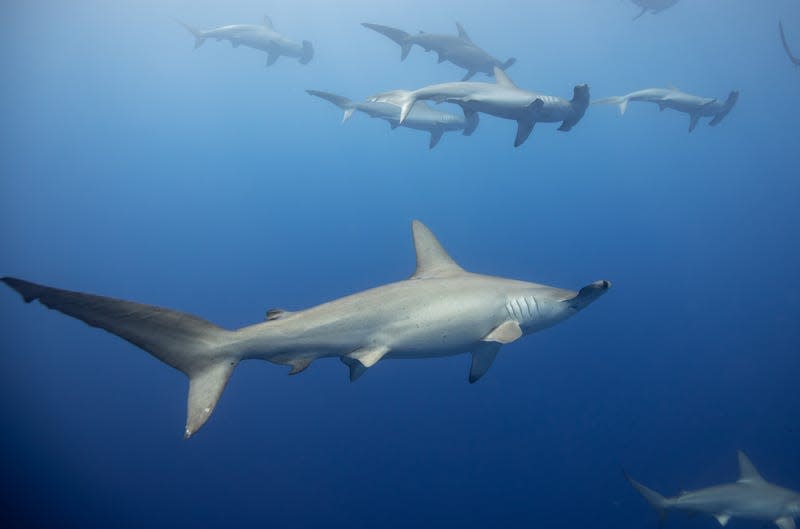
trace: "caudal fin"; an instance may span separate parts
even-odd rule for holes
[[[175,20],[195,37],[195,44],[194,48],[196,49],[200,47],[204,43],[205,39],[204,32],[179,20]]]
[[[627,472],[623,471],[625,477],[629,482],[650,504],[654,509],[658,512],[661,526],[666,515],[666,510],[669,506],[669,500],[657,492],[643,485],[632,478]]]
[[[413,106],[416,102],[416,95],[414,92],[406,90],[394,90],[377,94],[368,98],[369,101],[376,102],[389,103],[398,106],[401,110],[398,125],[402,125],[408,116]]]
[[[409,53],[413,43],[410,38],[410,34],[402,30],[387,26],[369,23],[362,23],[362,26],[380,33],[389,38],[399,45],[401,48],[401,61],[407,57]]]
[[[342,122],[348,121],[356,109],[353,101],[346,97],[322,91],[312,90],[306,90],[308,94],[321,98],[332,103],[344,111],[344,114]]]
[[[301,57],[298,61],[302,64],[308,64],[313,58],[314,54],[314,50],[310,41],[302,41],[303,49]]]
[[[14,278],[7,277],[0,280],[18,292],[27,303],[37,299],[45,306],[81,320],[93,327],[99,327],[141,348],[160,360],[187,375],[189,384],[185,438],[190,437],[208,420],[239,358],[231,348],[231,332],[195,316],[173,310],[122,300],[53,288]]]
[[[620,115],[624,115],[626,111],[629,99],[624,96],[615,96],[591,101],[591,104],[614,104],[619,106]]]
[[[513,56],[499,66],[503,71],[507,70],[509,68],[514,64],[515,64],[516,60]]]

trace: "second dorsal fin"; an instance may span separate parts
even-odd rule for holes
[[[418,220],[414,220],[411,224],[416,255],[416,269],[412,277],[416,279],[424,278],[447,277],[464,273],[463,269],[448,255],[435,236],[427,227]]]

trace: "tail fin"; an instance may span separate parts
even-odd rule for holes
[[[397,43],[401,48],[401,61],[407,57],[413,44],[410,38],[410,34],[401,30],[387,26],[369,23],[362,23],[362,26],[382,34]]]
[[[627,472],[623,471],[625,477],[630,483],[650,504],[659,513],[660,527],[662,526],[666,515],[666,510],[669,505],[669,500],[657,492],[644,486],[632,478]]]
[[[176,21],[192,34],[195,38],[195,44],[194,48],[196,49],[200,47],[204,43],[205,39],[204,32],[179,20],[176,19]]]
[[[614,104],[619,105],[620,114],[624,115],[626,111],[629,99],[624,96],[616,96],[612,97],[604,98],[592,101],[591,104]]]
[[[45,306],[81,320],[93,327],[99,327],[141,348],[160,360],[187,375],[189,379],[189,387],[185,438],[189,438],[208,420],[239,358],[225,347],[230,343],[230,332],[200,318],[185,313],[138,303],[48,287],[18,279],[6,277],[0,280],[21,294],[26,303],[37,299]]]
[[[512,57],[511,57],[499,66],[503,71],[507,70],[509,68],[516,63],[516,58]]]
[[[314,54],[314,50],[311,42],[305,40],[302,42],[303,48],[302,57],[298,60],[302,64],[308,64],[313,58]]]
[[[715,126],[721,122],[727,115],[731,110],[738,100],[739,95],[739,91],[731,91],[721,111],[715,115],[715,117],[708,124],[712,126]]]
[[[322,91],[311,90],[307,90],[307,94],[321,98],[330,102],[345,111],[342,122],[348,121],[356,109],[355,108],[353,101],[345,97]]]
[[[572,112],[568,119],[564,120],[558,130],[563,131],[568,131],[578,123],[582,118],[590,103],[590,94],[588,84],[584,84],[580,85],[575,85],[573,92],[573,98],[570,100]]]
[[[394,90],[377,94],[367,99],[370,101],[388,103],[398,106],[401,110],[398,124],[402,125],[405,121],[413,106],[417,102],[415,92],[404,90]]]

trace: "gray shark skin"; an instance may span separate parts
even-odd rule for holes
[[[193,315],[139,303],[52,288],[9,277],[1,279],[29,302],[38,299],[42,304],[117,335],[187,375],[189,386],[185,438],[192,436],[209,418],[235,366],[242,360],[259,359],[291,367],[290,375],[301,372],[318,358],[337,357],[349,367],[351,382],[383,358],[414,359],[472,353],[469,381],[474,382],[487,372],[502,346],[571,317],[610,289],[609,281],[597,281],[576,292],[538,284],[466,272],[452,260],[429,229],[416,220],[411,224],[416,254],[416,270],[409,279],[381,286],[296,312],[272,309],[267,312],[266,321],[235,330],[226,330]]]
[[[479,122],[477,113],[468,120],[464,116],[441,111],[432,108],[424,102],[417,103],[412,108],[407,119],[400,126],[400,107],[391,103],[375,102],[368,101],[362,102],[354,101],[342,96],[326,92],[314,90],[306,90],[309,94],[326,100],[344,110],[343,122],[347,122],[355,111],[363,112],[371,117],[382,119],[388,122],[393,129],[399,126],[430,132],[429,149],[434,148],[440,140],[444,132],[462,130],[464,135],[468,136],[473,133]]]
[[[589,90],[587,85],[579,85],[574,88],[573,97],[570,101],[557,97],[518,88],[502,70],[496,67],[494,71],[496,83],[468,82],[455,82],[432,85],[412,91],[398,90],[383,93],[369,98],[373,101],[393,103],[401,107],[400,124],[404,122],[416,101],[429,100],[439,103],[446,102],[460,105],[468,120],[476,111],[498,117],[517,121],[518,125],[514,146],[518,147],[525,142],[537,122],[561,122],[560,131],[569,131],[582,118],[589,103]]]
[[[657,14],[666,9],[675,5],[680,0],[633,0],[631,1],[642,9],[632,20],[636,20],[649,11],[653,14]]]
[[[513,65],[517,59],[511,58],[505,61],[500,61],[476,45],[471,39],[460,23],[456,22],[458,36],[446,35],[422,32],[415,35],[392,27],[369,23],[362,23],[362,26],[382,34],[394,41],[401,47],[401,61],[407,57],[413,44],[421,47],[427,52],[433,51],[437,53],[439,63],[448,61],[468,71],[461,81],[466,81],[479,72],[491,76],[495,67],[505,70]]]
[[[766,481],[759,473],[744,453],[739,450],[738,455],[740,471],[740,479],[735,482],[682,493],[674,497],[665,497],[637,482],[626,473],[626,477],[632,485],[659,513],[662,524],[667,510],[678,510],[690,513],[699,513],[712,515],[717,519],[721,526],[725,526],[731,518],[742,518],[773,522],[781,529],[795,529],[794,518],[800,515],[800,493],[777,486]]]
[[[234,48],[242,45],[266,52],[268,54],[266,65],[269,66],[275,63],[280,56],[284,56],[298,59],[301,64],[306,64],[312,60],[314,53],[313,46],[309,41],[295,42],[275,30],[269,17],[265,16],[261,25],[247,25],[243,24],[223,26],[207,30],[200,30],[182,22],[177,21],[186,29],[195,36],[195,49],[199,48],[207,39],[229,40]]]
[[[783,29],[782,22],[779,21],[779,31],[783,47],[787,55],[792,63],[796,66],[800,66],[800,58],[796,57],[792,52],[789,46]]]
[[[715,126],[723,120],[737,102],[739,95],[739,91],[731,91],[728,97],[724,102],[713,98],[706,98],[686,93],[674,88],[651,88],[630,93],[625,95],[600,99],[592,102],[592,104],[619,104],[620,114],[624,115],[629,101],[636,101],[654,103],[658,105],[660,110],[671,109],[688,114],[690,118],[689,132],[693,131],[701,117],[713,117],[708,125]]]

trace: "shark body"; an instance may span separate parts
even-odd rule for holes
[[[274,64],[280,56],[284,56],[298,59],[300,63],[306,64],[312,60],[314,53],[312,44],[308,41],[297,42],[290,39],[275,30],[270,18],[265,16],[262,25],[242,24],[223,26],[207,30],[201,30],[179,21],[179,23],[195,36],[195,49],[201,46],[206,39],[227,40],[235,47],[242,45],[266,52],[267,56],[267,66]]]
[[[629,93],[625,95],[600,99],[592,102],[594,104],[618,104],[621,116],[625,114],[629,101],[645,102],[657,104],[660,110],[671,109],[688,114],[690,118],[689,132],[693,131],[701,117],[713,117],[708,125],[715,126],[723,120],[737,102],[739,95],[739,91],[731,91],[727,99],[723,101],[713,98],[708,98],[686,93],[674,88],[650,88]]]
[[[491,76],[495,67],[505,70],[514,64],[517,59],[511,58],[505,61],[501,61],[479,47],[473,42],[460,23],[456,23],[458,36],[422,32],[415,34],[411,34],[399,29],[387,26],[369,23],[362,23],[363,26],[382,34],[394,41],[401,47],[401,60],[405,60],[413,45],[418,45],[428,52],[432,51],[438,54],[438,63],[447,61],[467,70],[462,80],[466,81],[480,71]]]
[[[226,330],[193,315],[129,301],[58,289],[8,277],[1,280],[22,295],[26,302],[36,301],[121,337],[189,376],[189,389],[185,437],[190,437],[208,420],[235,366],[244,359],[260,359],[292,367],[290,374],[299,373],[319,358],[337,357],[348,366],[352,382],[383,358],[414,359],[472,353],[469,381],[473,383],[488,371],[502,345],[553,325],[577,313],[609,289],[609,281],[597,281],[576,292],[528,282],[470,273],[458,266],[424,225],[415,220],[412,227],[417,259],[416,271],[409,279],[373,288],[301,311],[269,310],[265,321],[235,330]]]
[[[496,83],[487,83],[468,81],[445,83],[427,86],[413,91],[401,90],[390,91],[371,97],[371,101],[388,102],[401,106],[400,124],[406,120],[416,101],[429,100],[439,103],[446,102],[459,105],[468,120],[475,113],[480,112],[503,118],[517,121],[518,125],[514,146],[517,147],[526,141],[537,122],[561,122],[560,131],[569,131],[582,118],[589,103],[589,90],[587,84],[575,86],[572,101],[558,97],[518,88],[502,69],[495,67],[494,71]]]
[[[353,101],[348,98],[327,92],[312,90],[306,90],[309,94],[326,100],[344,110],[343,122],[348,121],[357,110],[374,118],[382,119],[388,122],[393,129],[399,126],[430,132],[429,148],[435,148],[445,131],[462,131],[465,136],[471,135],[479,123],[477,113],[468,120],[462,115],[445,112],[432,108],[424,102],[417,103],[412,108],[406,120],[400,125],[400,107],[391,103],[367,101]]]
[[[665,497],[639,483],[626,474],[627,478],[632,485],[659,513],[662,522],[667,510],[677,510],[686,512],[707,514],[715,517],[721,526],[725,526],[731,518],[741,518],[773,522],[781,529],[795,529],[794,518],[800,515],[800,493],[767,482],[760,474],[742,451],[738,453],[740,472],[739,481],[681,493],[674,497]]]

